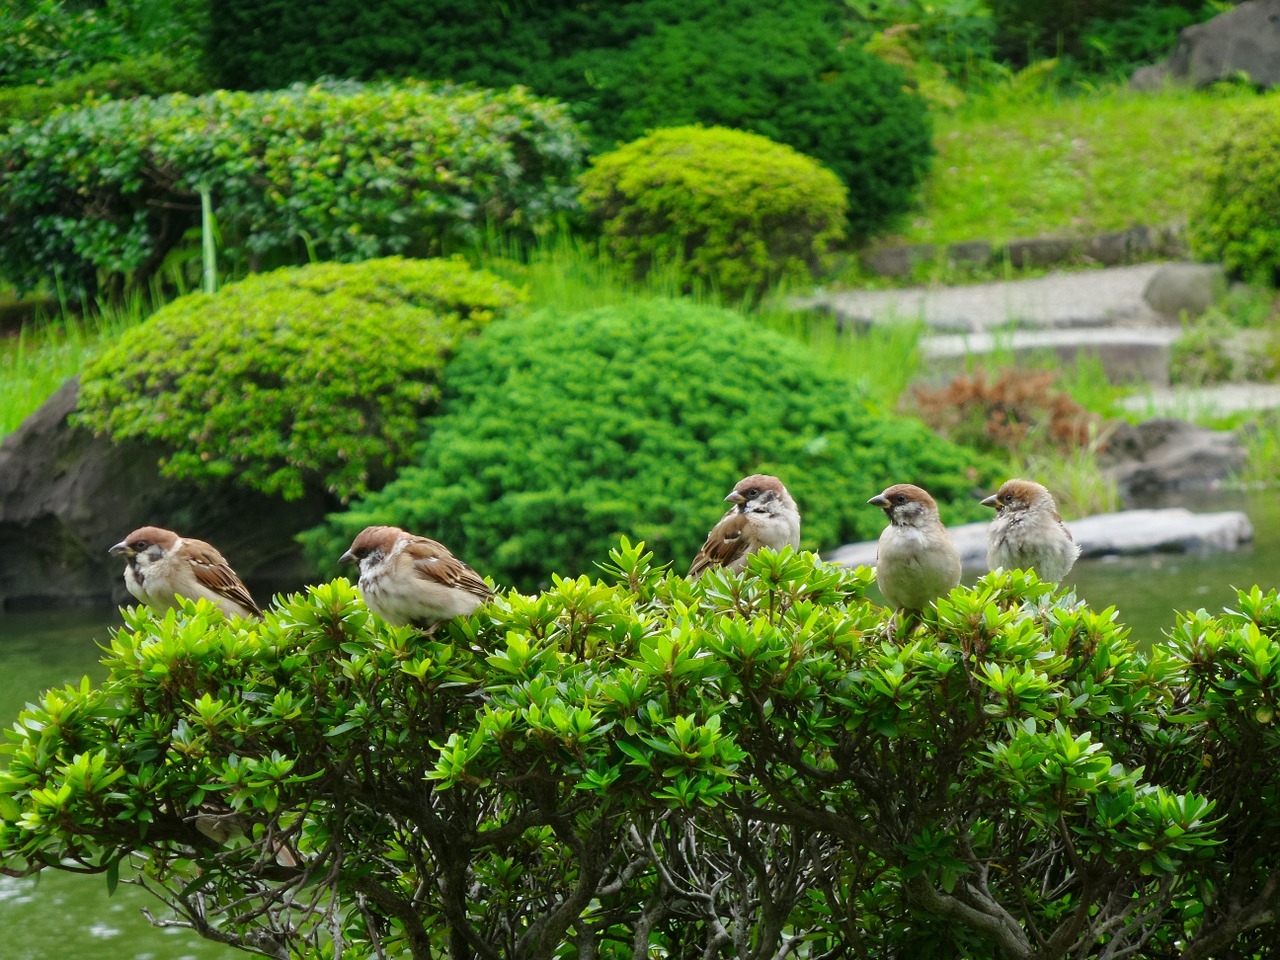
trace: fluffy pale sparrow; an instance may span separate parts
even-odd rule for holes
[[[983,500],[982,504],[996,509],[996,516],[988,530],[988,564],[991,569],[997,568],[1033,570],[1044,581],[1059,582],[1070,571],[1080,551],[1058,513],[1056,503],[1050,492],[1038,482],[1011,478],[1003,484],[995,494]]]
[[[880,536],[876,564],[876,582],[888,602],[898,611],[918,612],[959,584],[962,570],[960,557],[946,529],[940,520],[936,502],[924,489],[911,484],[897,484],[890,487],[867,502],[884,510],[890,522]]]
[[[477,573],[438,542],[391,526],[368,526],[358,535],[340,559],[342,563],[359,562],[359,588],[368,607],[392,625],[413,625],[426,628],[448,619],[472,614],[493,596],[491,589]]]
[[[713,528],[692,563],[688,575],[695,580],[711,567],[724,566],[734,571],[742,570],[749,555],[763,548],[778,550],[787,545],[798,550],[800,542],[800,515],[794,501],[785,487],[776,477],[759,474],[741,479],[724,499],[735,504]]]
[[[136,530],[108,550],[111,555],[127,557],[124,578],[129,593],[151,609],[161,612],[178,607],[177,598],[205,599],[216,605],[229,617],[262,617],[262,612],[243,583],[218,550],[202,540],[182,537],[172,531],[148,525]]]

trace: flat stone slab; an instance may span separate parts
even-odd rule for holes
[[[1038,353],[1052,353],[1063,363],[1074,363],[1082,354],[1097,356],[1111,383],[1128,383],[1138,381],[1159,385],[1168,384],[1172,344],[1181,334],[1180,329],[1130,329],[1018,330],[1004,333],[986,332],[941,335],[924,338],[920,343],[921,357],[930,362],[924,367],[927,373],[951,373],[967,359],[999,352],[1013,355],[1015,359],[1025,360]]]
[[[1253,527],[1246,514],[1239,511],[1196,513],[1183,508],[1129,510],[1093,516],[1068,522],[1067,526],[1082,549],[1081,558],[1161,552],[1210,553],[1234,550],[1253,539]],[[967,570],[987,571],[987,521],[947,527]],[[875,564],[877,540],[843,545],[825,556],[828,561],[851,566]]]
[[[850,324],[891,322],[895,320],[921,320],[938,330],[981,332],[1012,324],[1027,328],[1057,329],[1105,326],[1119,323],[1157,327],[1163,320],[1145,301],[1142,294],[1151,278],[1163,266],[1158,262],[1102,269],[1051,273],[1042,277],[1004,282],[998,281],[959,287],[911,288],[825,292],[795,300],[796,307],[821,308]]]
[[[1177,417],[1181,419],[1196,419],[1203,416],[1220,416],[1234,413],[1280,409],[1280,384],[1264,383],[1232,383],[1199,388],[1181,386],[1176,388],[1157,388],[1125,398],[1120,403],[1127,409],[1153,417]]]

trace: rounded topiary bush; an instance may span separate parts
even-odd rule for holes
[[[843,236],[848,194],[836,175],[787,146],[742,131],[694,126],[660,130],[597,158],[581,178],[583,204],[600,222],[608,254],[641,277],[656,265],[675,265],[683,282],[711,285],[730,297],[757,293],[781,279],[804,280],[825,261],[830,245]]]
[[[1239,116],[1206,165],[1204,190],[1201,202],[1189,218],[1188,235],[1194,253],[1201,259],[1222,263],[1229,272],[1248,280],[1270,284],[1280,281],[1280,104],[1270,97]]]
[[[587,116],[596,138],[629,141],[653,129],[697,123],[746,130],[788,145],[831,169],[849,189],[848,225],[852,237],[861,240],[907,209],[934,156],[932,128],[926,102],[909,89],[904,73],[845,39],[848,27],[840,11],[819,3],[791,0],[776,5],[730,0],[712,5],[691,5],[676,21],[659,22],[619,57],[598,66],[599,88]]]
[[[781,476],[802,509],[804,547],[821,548],[878,535],[885,520],[866,500],[892,482],[917,481],[937,496],[947,523],[981,517],[973,491],[993,478],[973,453],[938,439],[916,420],[878,414],[796,342],[755,326],[737,313],[682,301],[650,300],[566,314],[550,310],[497,322],[461,348],[447,369],[447,402],[412,464],[378,493],[365,497],[304,538],[319,569],[330,569],[356,532],[370,523],[390,523],[442,541],[485,574],[526,588],[555,574],[592,573],[621,535],[643,540],[683,571],[726,506],[721,499],[741,477],[759,471]]]
[[[119,438],[155,441],[173,450],[161,463],[166,475],[200,480],[230,475],[252,488],[291,499],[320,488],[344,500],[378,487],[407,455],[420,430],[419,419],[436,408],[444,363],[461,341],[522,299],[520,293],[504,282],[459,260],[412,260],[389,258],[352,265],[318,264],[253,276],[211,295],[195,294],[178,299],[126,334],[83,372],[76,424]]]

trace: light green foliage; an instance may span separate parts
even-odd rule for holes
[[[974,99],[969,109],[936,117],[934,142],[938,153],[924,188],[920,211],[903,225],[901,237],[905,242],[944,243],[986,239],[996,242],[1037,235],[1085,236],[1128,229],[1136,223],[1155,226],[1181,222],[1199,203],[1204,187],[1203,158],[1217,141],[1224,122],[1256,101],[1255,94],[1239,91],[1222,94],[1173,90],[1159,94],[1138,94],[1126,91],[1072,98],[1046,96]]]
[[[0,140],[0,265],[0,273],[18,285],[32,286],[57,274],[86,287],[102,281],[143,285],[199,220],[199,186],[210,186],[221,232],[222,256],[234,263],[279,263],[318,258],[351,261],[392,254],[429,255],[475,239],[481,229],[533,231],[576,206],[574,181],[585,145],[564,107],[516,88],[505,92],[410,82],[402,85],[337,83],[257,93],[219,91],[197,98],[180,95],[112,102],[56,114],[38,126],[18,125]]]
[[[106,680],[48,692],[21,715],[0,752],[0,867],[18,874],[49,868],[100,871],[112,885],[126,860],[141,860],[141,878],[181,917],[233,947],[272,945],[272,956],[388,955],[424,960],[482,942],[493,957],[720,955],[725,928],[771,957],[795,937],[828,949],[856,941],[865,957],[998,956],[1028,960],[1138,956],[1258,956],[1276,936],[1266,882],[1280,853],[1280,745],[1274,706],[1280,693],[1280,599],[1257,589],[1240,594],[1237,612],[1184,614],[1164,647],[1141,651],[1111,610],[1094,611],[1020,571],[992,574],[942,600],[913,635],[890,640],[887,613],[865,599],[872,572],[824,565],[810,554],[757,554],[742,575],[713,571],[695,584],[657,568],[643,546],[622,542],[605,563],[606,579],[557,579],[540,595],[507,594],[431,636],[385,626],[342,579],[275,602],[264,621],[228,621],[202,600],[162,617],[132,609],[105,653]]]
[[[1280,278],[1280,100],[1271,95],[1237,116],[1224,135],[1222,123],[1215,127],[1215,149],[1200,176],[1207,182],[1202,201],[1193,211],[1189,225],[1189,235],[1197,257],[1223,264],[1229,271],[1252,282],[1273,286]]]
[[[447,403],[413,463],[382,491],[361,500],[305,539],[319,570],[328,568],[365,524],[390,523],[440,540],[478,569],[505,583],[536,585],[555,572],[582,572],[621,534],[645,538],[664,559],[687,565],[726,506],[721,500],[741,477],[758,472],[779,475],[800,505],[804,545],[825,548],[878,535],[885,519],[864,501],[895,481],[920,482],[939,500],[947,523],[984,517],[973,493],[995,479],[995,465],[938,438],[916,420],[877,413],[841,378],[797,344],[756,326],[739,314],[683,301],[638,300],[631,303],[567,314],[551,309],[493,324],[482,337],[465,344],[447,369]]]
[[[811,272],[827,264],[829,247],[843,236],[848,194],[834,174],[789,147],[753,134],[721,128],[683,127],[659,130],[596,159],[582,177],[582,202],[601,223],[608,253],[639,276],[660,265],[677,263],[687,283],[714,288],[730,298],[759,294],[780,280],[808,281]]]
[[[196,479],[232,475],[248,486],[291,499],[320,488],[344,499],[377,487],[406,458],[422,418],[436,407],[441,367],[459,343],[522,298],[514,288],[486,272],[473,270],[460,260],[409,260],[389,258],[352,265],[318,264],[253,276],[214,295],[191,294],[172,303],[126,335],[84,371],[77,423],[120,440],[136,438],[157,442],[173,452],[162,461],[165,474]]]

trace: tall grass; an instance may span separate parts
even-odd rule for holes
[[[145,318],[151,310],[144,298],[138,296],[119,306],[103,305],[85,317],[64,303],[57,318],[44,318],[22,328],[15,336],[0,340],[0,439],[12,432],[52,394],[122,333]]]

